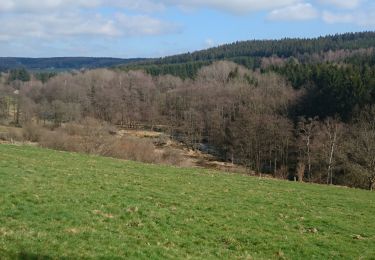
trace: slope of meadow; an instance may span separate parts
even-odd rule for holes
[[[41,259],[58,258],[137,258],[150,259],[178,258],[209,259],[213,258],[270,259],[278,258],[293,259],[326,259],[330,258],[369,259],[375,256],[375,194],[367,191],[262,179],[238,175],[231,175],[199,169],[185,169],[162,166],[149,165],[112,159],[60,152],[24,146],[0,145],[0,259],[27,258]]]

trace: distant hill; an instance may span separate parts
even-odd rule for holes
[[[330,35],[314,38],[287,38],[276,40],[259,40],[239,41],[208,49],[160,58],[154,59],[145,59],[137,58],[129,59],[107,58],[73,57],[37,58],[20,58],[10,57],[0,58],[0,71],[18,68],[24,68],[28,70],[57,71],[80,69],[90,69],[110,67],[117,67],[125,70],[138,69],[142,69],[152,75],[170,74],[184,78],[192,78],[202,66],[206,66],[215,61],[222,60],[227,60],[232,61],[251,69],[256,69],[261,67],[262,59],[276,56],[284,59],[295,58],[304,63],[309,63],[314,55],[334,51],[332,52],[343,50],[354,51],[360,49],[366,49],[375,48],[375,32],[366,32],[348,33],[342,34]]]
[[[144,61],[144,59],[135,58],[133,59],[104,58],[80,57],[65,57],[43,58],[28,58],[6,57],[0,57],[0,71],[19,68],[24,68],[28,70],[40,70],[59,71],[63,70],[86,69],[91,69],[108,67],[135,62]]]
[[[153,61],[157,64],[164,64],[188,62],[214,60],[218,60],[227,58],[246,57],[270,57],[274,55],[285,58],[317,53],[321,52],[332,51],[343,49],[353,50],[361,48],[368,48],[375,47],[375,32],[361,32],[357,33],[348,33],[324,36],[316,38],[288,38],[277,40],[258,40],[240,41],[204,50],[166,57]]]
[[[126,70],[135,69],[143,69],[153,75],[170,74],[184,78],[193,77],[200,68],[218,60],[227,60],[232,61],[251,69],[256,69],[261,67],[262,58],[267,58],[275,56],[284,59],[295,58],[304,63],[310,63],[315,55],[333,51],[333,52],[342,50],[353,51],[361,49],[366,49],[375,48],[375,32],[368,32],[361,32],[330,35],[314,38],[287,38],[276,40],[259,40],[239,41],[204,50],[175,55],[157,59],[150,59],[141,61],[136,63],[129,63],[119,67]]]

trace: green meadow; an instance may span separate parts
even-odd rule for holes
[[[305,184],[216,172],[197,168],[189,169],[146,164],[49,150],[27,146],[0,145],[0,259],[134,259],[349,259],[375,259],[375,194],[368,191],[339,187]]]

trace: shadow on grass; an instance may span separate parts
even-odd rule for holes
[[[56,256],[55,258],[47,255],[44,255],[22,251],[18,253],[14,253],[6,252],[0,250],[0,259],[6,259],[25,260],[49,260],[56,259]],[[68,259],[66,258],[60,258],[60,257],[57,259]]]
[[[53,259],[52,257],[45,255],[41,255],[33,253],[25,252],[23,251],[17,254],[15,259],[20,260],[49,260]]]

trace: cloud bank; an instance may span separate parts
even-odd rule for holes
[[[301,20],[308,20],[317,18],[319,16],[319,12],[312,5],[308,3],[301,3],[299,4],[298,4],[279,9],[274,10],[270,12],[268,16],[268,20],[279,21]]]
[[[338,7],[336,8],[353,9],[359,7],[363,1],[361,0],[320,0],[318,1],[322,4],[332,5]]]
[[[42,46],[57,48],[69,48],[80,49],[80,45],[93,46],[97,41],[102,43],[97,49],[102,49],[109,43],[118,41],[124,43],[132,40],[136,41],[141,38],[153,39],[186,33],[185,27],[194,22],[195,14],[207,14],[213,17],[224,17],[235,20],[237,16],[244,20],[255,22],[262,22],[270,26],[277,23],[289,22],[289,25],[293,23],[315,22],[320,25],[324,23],[328,26],[347,24],[363,29],[375,29],[375,5],[374,0],[0,0],[0,47],[6,54],[9,49],[24,49]],[[212,32],[206,31],[201,40],[204,46],[212,46],[219,40],[209,36]],[[217,23],[223,25],[224,20]],[[179,19],[176,14],[184,17]],[[137,44],[134,48],[140,48]]]
[[[94,8],[105,7],[124,8],[145,11],[154,11],[161,10],[169,6],[176,6],[194,8],[211,8],[226,11],[243,13],[246,12],[265,10],[282,7],[300,2],[300,0],[265,0],[261,1],[257,0],[192,0],[188,1],[166,0],[140,0],[136,1],[126,0],[47,0],[1,0],[0,5],[0,12],[39,12],[47,10],[60,10],[78,8]]]

